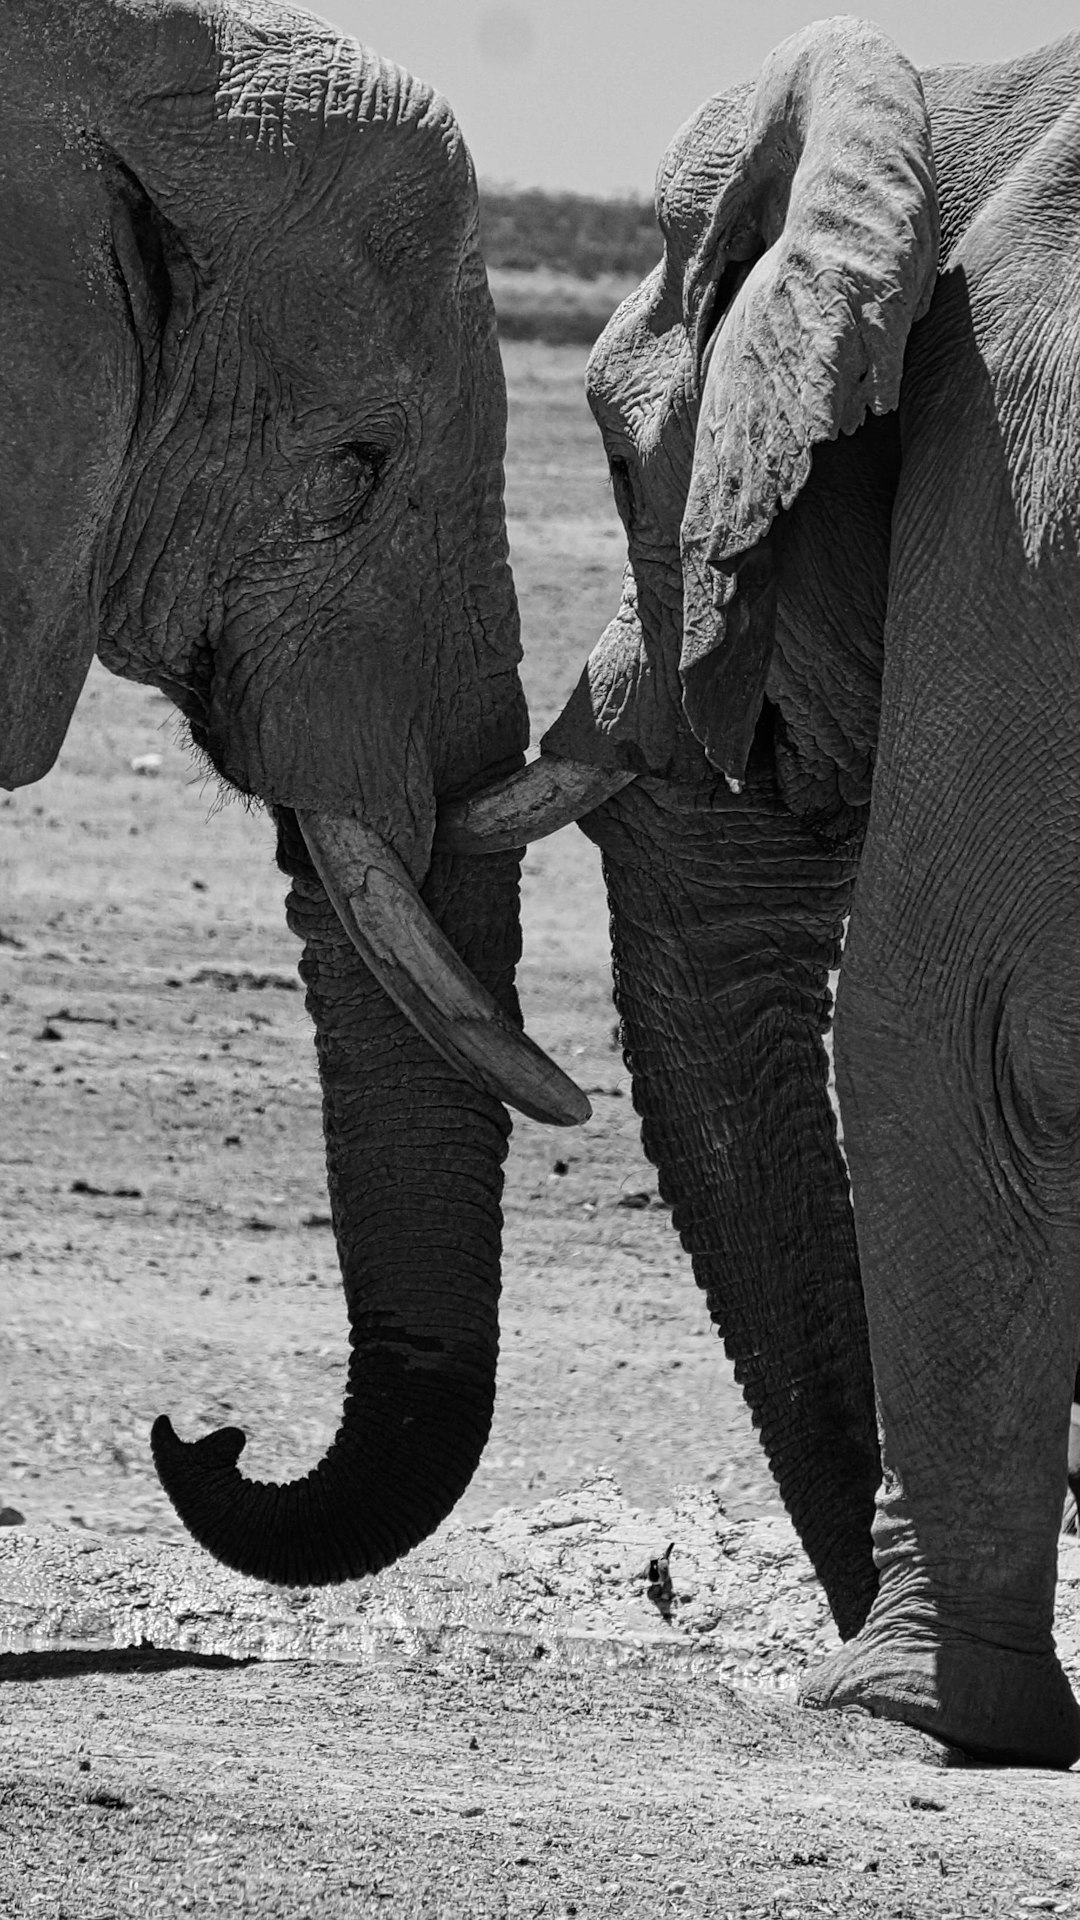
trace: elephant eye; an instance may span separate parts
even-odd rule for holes
[[[719,277],[705,288],[701,296],[696,319],[691,329],[691,337],[694,344],[699,368],[703,367],[706,352],[711,347],[741,288],[765,250],[759,240],[754,248],[747,240],[739,253],[729,251],[727,263]]]
[[[339,446],[318,457],[307,470],[302,485],[302,501],[305,515],[313,524],[316,537],[327,537],[346,529],[374,492],[387,457],[386,448],[359,442]]]
[[[609,458],[609,468],[611,483],[617,509],[627,534],[631,533],[631,525],[633,514],[633,492],[628,461],[619,457],[614,456]]]

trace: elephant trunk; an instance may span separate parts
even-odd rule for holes
[[[770,755],[758,750],[738,798],[719,780],[694,789],[642,778],[592,813],[582,826],[602,849],[611,913],[616,996],[645,1148],[736,1372],[787,1508],[823,1584],[843,1637],[860,1628],[877,1589],[869,1536],[879,1465],[868,1343],[847,1181],[827,1097],[827,1064],[822,1038],[828,1019],[827,971],[838,963],[840,932],[854,873],[854,853],[827,850],[785,812],[776,795]]]
[[[305,943],[301,966],[315,1027],[323,1099],[330,1194],[351,1330],[349,1378],[342,1424],[324,1459],[304,1477],[285,1485],[247,1481],[236,1467],[245,1436],[227,1428],[189,1445],[178,1440],[166,1419],[154,1424],[154,1456],[164,1486],[189,1531],[214,1555],[245,1574],[284,1584],[329,1584],[374,1573],[414,1546],[444,1519],[469,1483],[487,1439],[494,1401],[497,1350],[502,1170],[510,1127],[504,1108],[438,1057],[383,992],[359,959],[314,871],[292,814],[279,821],[279,860],[293,876],[289,922]],[[517,1013],[512,981],[518,942],[516,855],[501,855],[481,861],[436,856],[424,890],[425,900],[448,938],[512,1019]]]

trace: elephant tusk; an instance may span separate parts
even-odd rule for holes
[[[634,773],[542,754],[539,758],[514,774],[466,800],[451,802],[439,810],[437,844],[456,853],[477,855],[520,847],[547,836],[586,815],[637,777]]]
[[[353,817],[305,811],[296,815],[316,869],[348,936],[382,988],[435,1049],[470,1082],[532,1118],[554,1125],[578,1125],[591,1117],[590,1101],[571,1079],[509,1019],[463,963],[423,903],[403,863],[382,838]]]

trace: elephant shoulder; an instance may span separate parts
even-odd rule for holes
[[[982,392],[984,418],[990,416],[1024,549],[1031,562],[1060,545],[1064,534],[1072,551],[1080,537],[1080,411],[1076,403],[1080,338],[1080,92],[1076,92],[1019,159],[984,204],[952,252],[945,278],[952,281],[953,336],[957,318],[965,317],[970,336],[965,356],[960,339],[952,338],[953,365],[968,389]]]
[[[1080,88],[1080,34],[1074,34],[1015,60],[983,65],[960,65],[929,69],[922,76],[932,134],[939,193],[942,235],[941,258],[944,264],[985,205],[1072,102]]]

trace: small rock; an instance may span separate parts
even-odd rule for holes
[[[0,1526],[18,1526],[26,1523],[24,1514],[14,1507],[6,1505],[0,1508]]]
[[[131,771],[139,775],[150,777],[155,777],[160,771],[162,764],[162,758],[160,754],[151,752],[136,756],[129,763]]]
[[[913,1792],[909,1797],[909,1805],[915,1810],[940,1811],[946,1811],[947,1803],[935,1798]]]
[[[674,1546],[673,1541],[660,1555],[649,1561],[645,1576],[647,1581],[647,1597],[658,1609],[665,1618],[670,1614],[674,1598],[674,1592],[670,1574],[669,1560]]]

